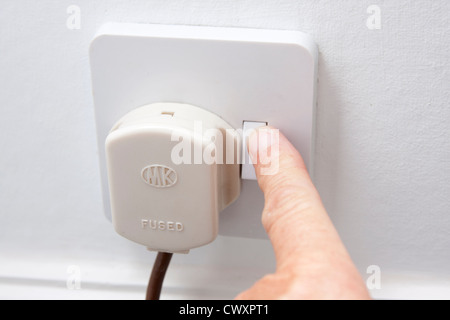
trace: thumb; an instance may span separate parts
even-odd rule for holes
[[[292,270],[298,266],[307,264],[313,261],[315,266],[320,265],[329,266],[330,263],[352,263],[349,256],[325,210],[318,193],[311,180],[301,156],[293,146],[280,131],[272,127],[261,127],[248,138],[249,154],[254,165],[259,185],[264,194],[265,202],[262,218],[262,222],[274,248],[277,264],[277,270],[284,269]]]

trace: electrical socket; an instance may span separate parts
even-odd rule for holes
[[[105,154],[105,140],[113,125],[123,116],[134,109],[151,103],[164,102],[184,103],[197,106],[216,114],[236,129],[241,129],[244,121],[266,122],[280,129],[301,153],[310,172],[313,168],[313,156],[318,50],[313,40],[306,34],[294,31],[188,26],[177,26],[109,23],[101,28],[91,43],[90,54],[94,100],[99,150],[100,168],[106,217],[111,218]],[[256,238],[267,238],[261,223],[261,214],[265,200],[255,180],[241,180],[241,196],[220,214],[219,233],[223,235]]]

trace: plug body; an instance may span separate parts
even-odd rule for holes
[[[238,198],[240,191],[239,166],[240,135],[234,129],[218,116],[208,111],[191,105],[172,103],[157,103],[136,109],[123,117],[113,127],[106,140],[106,156],[113,226],[118,233],[128,239],[146,246],[152,250],[168,252],[184,252],[211,242],[215,239],[218,233],[218,213]]]

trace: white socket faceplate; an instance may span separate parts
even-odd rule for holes
[[[206,109],[218,115],[236,129],[241,129],[244,121],[266,122],[282,131],[301,153],[311,174],[313,152],[315,95],[318,53],[316,46],[309,36],[295,31],[286,31],[206,27],[127,24],[107,24],[101,28],[92,43],[90,53],[95,111],[96,119],[104,205],[107,217],[111,217],[105,155],[105,140],[113,125],[123,116],[134,109],[151,103],[164,102],[186,103]],[[223,235],[257,238],[267,238],[261,223],[261,214],[265,201],[256,181],[242,180],[240,197],[220,214],[219,233]]]

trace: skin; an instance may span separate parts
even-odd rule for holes
[[[283,134],[279,133],[279,139],[272,140],[269,133],[276,128],[264,127],[251,135],[248,142],[250,156],[253,161],[259,185],[265,196],[265,205],[262,215],[262,223],[271,241],[275,254],[277,264],[275,273],[267,275],[255,283],[252,287],[238,295],[235,299],[252,300],[292,299],[305,300],[339,300],[355,299],[360,300],[371,299],[366,287],[350,257],[327,213],[316,189],[311,180],[301,156]],[[273,163],[278,159],[278,171],[267,173],[267,167],[259,163]],[[269,157],[263,157],[264,154],[269,154]]]

